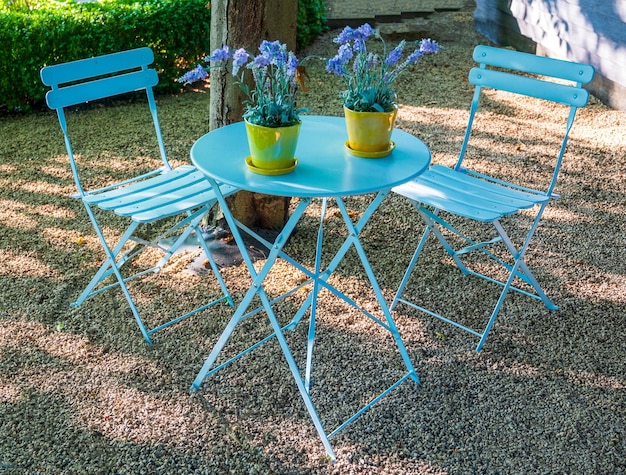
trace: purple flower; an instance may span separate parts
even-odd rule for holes
[[[232,57],[233,59],[233,66],[232,75],[236,75],[240,68],[247,63],[249,59],[249,55],[247,51],[243,48],[239,48],[234,52]]]
[[[333,39],[333,43],[334,42],[338,44],[343,45],[350,42],[353,39],[355,30],[348,26],[346,26],[338,36]]]
[[[181,77],[177,81],[184,84],[188,84],[199,80],[203,80],[207,78],[208,74],[206,70],[200,65],[197,65],[194,69],[187,72]]]
[[[355,39],[354,41],[353,48],[354,52],[360,53],[361,52],[365,52],[366,48],[365,41],[360,39]]]
[[[269,55],[263,54],[259,54],[261,55],[257,55],[251,63],[249,63],[247,67],[251,69],[256,68],[263,68],[269,66],[271,63],[272,59]]]
[[[343,76],[344,72],[343,71],[343,64],[340,59],[339,56],[336,56],[328,60],[326,67],[326,71],[330,73],[335,74],[339,76]]]
[[[272,42],[264,40],[259,47],[259,51],[261,52],[261,56],[266,58],[263,60],[259,60],[259,64],[267,63],[267,65],[272,64],[281,67],[285,64],[288,58],[286,50],[286,46],[282,44],[277,40]]]
[[[438,42],[429,38],[425,38],[427,39],[423,39],[420,43],[420,50],[424,53],[438,53],[440,49]]]
[[[280,41],[276,40],[272,42],[267,40],[263,40],[259,46],[259,50],[262,54],[266,54],[272,57],[278,56],[281,52],[281,45]]]
[[[211,62],[215,62],[224,61],[230,59],[231,54],[230,49],[227,45],[225,45],[220,48],[216,49],[209,57],[209,61]]]
[[[350,44],[345,44],[340,46],[338,50],[337,56],[341,62],[343,64],[347,63],[353,56],[353,52],[351,47]]]
[[[238,48],[233,54],[233,64],[238,67],[240,67],[246,64],[249,58],[249,55],[247,51],[243,48]]]
[[[389,54],[385,60],[385,63],[390,66],[392,66],[398,63],[402,56],[403,51],[406,41],[402,40]]]
[[[297,58],[293,52],[289,52],[288,57],[287,63],[287,67],[288,73],[290,77],[295,77],[299,63]]]
[[[417,63],[421,57],[427,54],[419,49],[415,49],[408,57],[407,59],[407,63],[410,64]]]
[[[359,40],[366,41],[373,35],[375,34],[375,30],[367,23],[365,23],[354,31],[353,36],[354,38]]]

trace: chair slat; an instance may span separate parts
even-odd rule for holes
[[[121,199],[139,192],[149,191],[155,186],[176,180],[196,172],[195,167],[188,165],[184,165],[165,173],[161,174],[146,180],[142,180],[132,184],[110,190],[105,192],[88,195],[84,197],[84,201],[90,204],[95,204],[101,206],[107,202],[111,202],[117,199]]]
[[[435,166],[413,181],[394,188],[393,191],[430,206],[449,211],[471,219],[475,219],[485,222],[492,221],[549,200],[545,195],[535,195],[492,183],[467,175],[452,170],[442,166]]]
[[[427,174],[420,176],[419,179],[426,178],[432,174],[436,174],[438,179],[449,180],[455,186],[459,188],[469,188],[470,184],[476,190],[475,193],[482,197],[492,197],[497,200],[507,200],[511,204],[520,205],[526,202],[537,203],[548,201],[549,197],[543,193],[536,192],[534,193],[522,191],[513,187],[517,185],[506,186],[471,176],[465,173],[460,173],[445,166],[441,165],[433,165]]]
[[[592,65],[578,63],[521,52],[481,45],[480,45],[475,48],[473,55],[473,60],[480,64],[498,67],[530,73],[550,76],[558,78],[586,84],[592,80],[594,75],[594,69]]]
[[[134,69],[144,68],[153,63],[154,59],[154,55],[151,49],[146,47],[126,51],[54,65],[44,67],[41,72],[41,76],[42,82],[46,85],[55,87],[61,84],[95,78],[102,75]]]
[[[204,204],[216,199],[215,192],[211,189],[167,204],[163,204],[158,208],[139,213],[133,213],[132,218],[134,221],[142,223],[149,223],[160,217],[168,217],[176,215],[186,210],[194,209]],[[237,188],[230,185],[222,185],[220,188],[225,197],[237,191]]]
[[[124,93],[137,91],[155,86],[158,82],[158,75],[155,70],[150,69],[123,74],[117,76],[104,78],[88,82],[64,87],[60,89],[52,89],[46,95],[46,100],[50,108],[56,109],[113,96]]]
[[[582,107],[587,103],[589,95],[588,91],[580,87],[544,81],[534,78],[498,71],[479,68],[472,68],[469,74],[469,82],[477,86],[488,87],[547,100],[578,107]]]
[[[163,206],[183,200],[196,194],[201,193],[207,189],[205,177],[199,177],[195,180],[191,180],[192,176],[188,176],[183,180],[178,180],[167,183],[151,189],[145,195],[138,193],[134,195],[132,201],[119,200],[117,203],[106,203],[111,207],[105,208],[113,210],[117,214],[123,216],[132,216],[136,213],[157,209]]]

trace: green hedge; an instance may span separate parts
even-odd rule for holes
[[[150,46],[155,53],[155,63],[160,75],[160,81],[157,92],[176,92],[180,86],[174,81],[189,64],[195,64],[209,49],[210,6],[207,0],[110,0],[94,3],[46,3],[32,10],[0,11],[0,42],[4,54],[0,56],[0,110],[16,111],[26,110],[43,99],[45,88],[40,81],[39,72],[42,66],[143,46]],[[324,0],[300,0],[298,19],[298,43],[299,48],[311,42],[326,26]]]
[[[297,34],[297,47],[299,50],[308,45],[327,27],[326,8],[324,0],[299,0],[298,7]]]

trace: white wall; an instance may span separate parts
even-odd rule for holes
[[[535,51],[539,54],[591,64],[596,68],[596,78],[590,87],[591,91],[604,102],[617,109],[626,110],[626,0],[477,0],[474,15],[477,30],[497,44],[511,46],[521,50]]]

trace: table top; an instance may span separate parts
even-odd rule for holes
[[[299,162],[294,171],[284,175],[272,176],[260,175],[249,170],[245,162],[249,152],[244,122],[239,122],[212,131],[199,138],[191,148],[191,159],[193,164],[206,175],[218,181],[250,191],[280,196],[301,197],[324,197],[357,195],[374,192],[401,184],[421,174],[430,164],[431,155],[427,146],[415,136],[395,128],[391,139],[397,145],[389,156],[381,158],[364,158],[351,155],[345,148],[347,136],[344,117],[304,116],[295,156]]]

